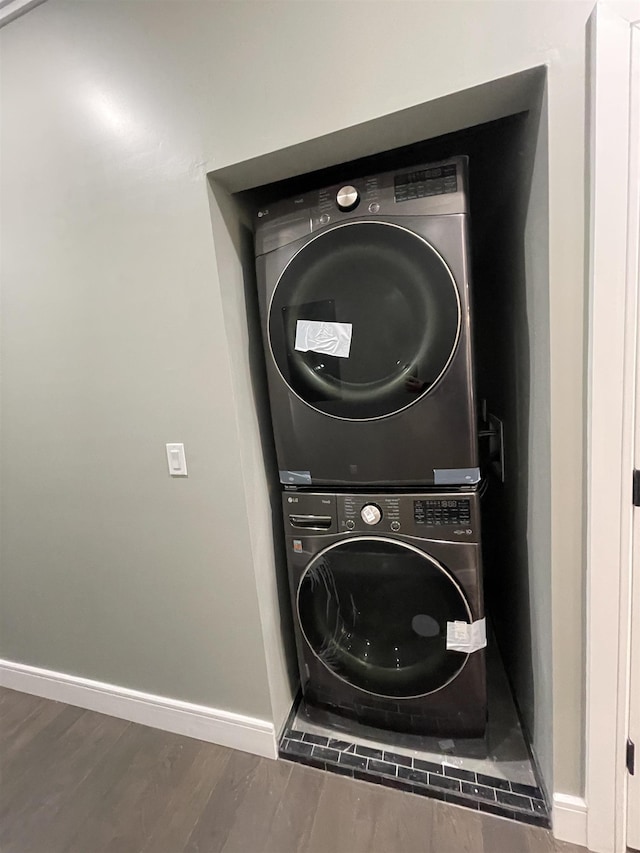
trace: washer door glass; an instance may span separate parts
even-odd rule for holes
[[[378,222],[360,222],[339,226],[317,237],[295,255],[281,275],[273,295],[269,316],[269,339],[275,362],[286,383],[304,402],[327,415],[354,420],[382,417],[406,408],[433,388],[445,371],[456,349],[460,325],[460,301],[451,272],[439,254],[422,238],[402,227]]]
[[[334,674],[355,687],[379,696],[405,698],[420,696],[436,691],[453,679],[466,663],[467,654],[446,650],[447,621],[471,621],[471,613],[461,590],[448,572],[435,560],[408,545],[374,537],[359,537],[327,548],[311,561],[300,580],[297,597],[298,617],[305,639],[318,659]]]

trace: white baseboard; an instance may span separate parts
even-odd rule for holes
[[[555,793],[553,797],[552,816],[553,833],[556,839],[587,847],[587,807],[584,798],[559,793]]]
[[[271,758],[277,758],[277,744],[273,723],[235,713],[160,696],[67,674],[0,659],[0,686],[6,687],[160,729]]]

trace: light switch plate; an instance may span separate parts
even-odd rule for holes
[[[187,477],[187,472],[186,457],[183,443],[166,443],[166,450],[169,475],[176,477]]]

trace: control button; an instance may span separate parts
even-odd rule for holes
[[[336,202],[339,209],[343,211],[349,211],[354,209],[358,204],[360,200],[360,197],[357,189],[350,185],[348,185],[341,188],[338,192],[336,198]]]
[[[396,532],[401,529],[399,528],[401,527],[400,522],[396,521],[392,521],[390,525],[391,530],[395,532]]]
[[[348,530],[353,530],[355,527],[355,522],[351,519],[350,519],[346,521],[345,525]]]
[[[319,221],[321,225],[327,225],[330,221],[330,216],[325,213],[320,216]]]
[[[361,517],[364,522],[369,525],[376,525],[382,520],[382,513],[379,507],[374,504],[366,504],[361,511]]]
[[[378,202],[373,202],[369,205],[368,209],[371,214],[376,214],[380,211],[380,206]]]

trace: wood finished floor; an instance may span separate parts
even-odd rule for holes
[[[584,853],[583,848],[555,842],[548,832],[427,799],[280,761],[273,761],[9,690],[0,688],[0,853],[561,853]]]

